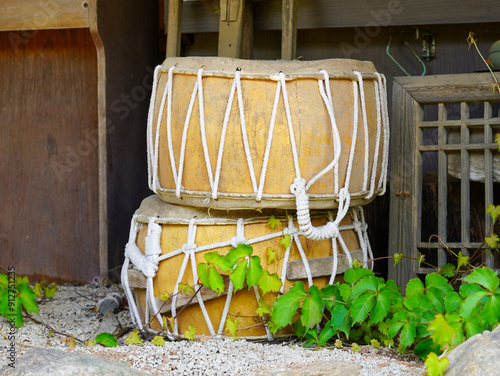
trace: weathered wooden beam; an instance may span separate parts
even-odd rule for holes
[[[243,26],[243,18],[245,7],[245,0],[220,0],[220,15],[219,34],[218,55],[226,57],[239,58],[241,57]]]
[[[297,35],[297,19],[299,0],[283,0],[282,11],[282,31],[281,54],[281,60],[292,60],[296,57]]]
[[[180,56],[181,44],[182,11],[183,7],[183,0],[169,0],[168,13],[167,34],[166,57],[171,57]]]
[[[333,256],[329,256],[325,257],[308,259],[311,274],[313,278],[317,277],[328,276],[332,275]],[[294,261],[289,261],[287,267],[287,280],[293,280],[303,279],[307,278],[306,272],[302,260],[296,260]],[[350,267],[346,254],[339,254],[337,257],[337,274],[345,273]],[[360,249],[350,252],[351,258],[361,261],[363,257],[363,253]]]
[[[89,27],[89,2],[80,0],[25,0],[21,1],[15,0],[2,0],[0,15],[0,31],[27,30],[32,30],[78,28],[82,28]]]

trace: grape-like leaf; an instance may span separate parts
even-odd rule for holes
[[[415,278],[410,280],[407,284],[406,291],[406,296],[418,295],[422,295],[424,292],[424,286],[423,282],[419,279]]]
[[[199,263],[197,267],[198,277],[200,281],[205,287],[210,288],[209,278],[208,277],[209,268],[207,264],[205,263]]]
[[[311,329],[321,321],[323,304],[318,287],[313,285],[309,288],[309,295],[304,300],[302,306],[302,312],[301,319],[302,323],[307,329]]]
[[[286,249],[291,246],[292,240],[291,236],[289,234],[285,234],[279,241],[279,243],[282,247]]]
[[[348,284],[341,284],[339,288],[340,294],[345,303],[349,301],[352,289]]]
[[[26,284],[25,283],[21,283],[17,286],[19,293],[19,298],[23,305],[26,310],[30,312],[35,312],[33,313],[39,314],[37,308],[37,304],[35,300],[35,294],[31,288]]]
[[[480,285],[492,292],[499,286],[499,279],[495,271],[485,267],[481,267],[483,268],[478,268],[474,270],[471,274],[464,278],[465,281],[469,283],[475,283]]]
[[[396,266],[401,260],[403,255],[400,253],[395,253],[393,257],[394,261],[394,266]]]
[[[43,290],[46,297],[50,299],[54,296],[55,292],[57,291],[59,287],[54,283],[51,283],[50,286],[47,286],[43,287]]]
[[[347,338],[349,338],[349,333],[350,329],[349,322],[349,310],[343,305],[338,305],[331,311],[331,317],[330,324],[335,331],[339,331],[344,332]]]
[[[500,205],[496,205],[490,204],[487,209],[487,213],[491,213],[490,214],[494,223],[496,220],[500,215]],[[496,134],[495,139],[498,144],[499,142],[499,152],[500,150],[500,134]]]
[[[458,269],[459,269],[463,266],[465,267],[468,265],[469,261],[469,257],[465,255],[463,255],[461,251],[458,253],[457,268]],[[494,248],[496,247],[492,247],[490,248]]]
[[[272,312],[272,320],[275,324],[275,328],[278,329],[286,326],[291,324],[294,315],[299,307],[299,304],[302,298],[304,298],[307,294],[304,289],[304,286],[302,282],[296,282],[292,287],[287,293],[281,296],[277,299],[273,305]]]
[[[103,332],[96,336],[95,341],[100,344],[107,347],[114,347],[118,346],[118,341],[117,341],[115,336],[109,333],[105,332]]]
[[[343,348],[343,345],[342,340],[338,339],[337,338],[334,344],[335,347],[338,348]]]
[[[234,292],[238,291],[238,290],[243,288],[244,285],[247,272],[247,261],[248,260],[245,259],[241,260],[233,271],[230,275],[230,279],[232,280],[234,287]]]
[[[434,320],[430,322],[429,327],[428,325],[428,330],[434,332],[430,336],[433,340],[435,344],[439,345],[442,350],[446,344],[450,343],[457,333],[455,328],[454,328],[447,322],[442,314],[437,314]]]
[[[421,266],[421,265],[425,260],[425,256],[421,253],[419,251],[419,253],[417,257],[417,261],[420,268]]]
[[[185,338],[191,341],[192,341],[195,339],[195,335],[197,327],[196,327],[192,324],[188,326],[188,330],[184,333]]]
[[[369,324],[376,324],[382,321],[388,314],[391,300],[392,292],[387,288],[383,288],[375,297],[373,307],[370,313],[370,319]]]
[[[167,292],[169,291],[164,291],[164,292],[160,294],[160,300],[165,301],[167,301],[167,303],[170,299],[171,298],[169,293]]]
[[[229,262],[229,264],[231,268],[235,265],[237,261],[241,259],[251,255],[253,253],[253,249],[251,246],[244,244],[238,244],[236,248],[232,248],[225,257]]]
[[[453,287],[449,284],[446,278],[436,273],[429,273],[425,278],[425,284],[427,289],[434,287],[440,290],[445,294],[447,294],[453,291]]]
[[[451,312],[455,310],[459,310],[461,306],[461,304],[463,300],[460,295],[456,292],[452,292],[446,295],[445,300],[445,308],[447,312]]]
[[[356,269],[360,269],[363,268],[363,263],[358,260],[359,259],[354,258],[352,261],[352,268]]]
[[[351,311],[350,313],[353,320],[353,324],[363,322],[367,317],[373,306],[374,297],[374,293],[367,293],[363,294],[352,300],[351,307]]]
[[[93,347],[97,346],[97,344],[95,340],[93,339],[89,339],[84,343],[84,347]]]
[[[204,257],[207,262],[216,266],[223,271],[227,272],[232,270],[232,266],[229,260],[225,258],[226,257],[219,255],[215,250],[214,252],[210,252],[205,254]]]
[[[357,282],[356,282],[352,288],[351,295],[352,299],[368,291],[377,291],[378,289],[378,279],[373,276],[368,276],[364,278],[363,278]]]
[[[344,275],[344,280],[352,286],[353,285],[359,280],[368,276],[372,276],[375,274],[371,270],[363,268],[357,268],[353,269],[351,268],[346,271]]]
[[[267,254],[267,263],[270,264],[275,261],[277,261],[277,251],[274,250],[270,247],[268,247],[266,252]]]
[[[194,289],[189,283],[186,283],[180,282],[178,286],[179,290],[183,295],[190,296],[194,295],[195,290]]]
[[[332,338],[335,334],[336,332],[332,327],[331,325],[326,325],[322,330],[318,338],[319,339],[319,343],[317,343],[321,346],[324,346],[328,340]]]
[[[271,306],[266,301],[260,300],[258,302],[258,309],[257,307],[256,312],[260,317],[264,317],[264,315],[269,314],[271,314]]]
[[[157,346],[163,346],[165,345],[165,341],[163,337],[157,334],[151,342],[153,344]]]
[[[440,359],[439,358],[434,352],[430,352],[428,355],[426,361],[425,359],[425,364],[428,376],[442,376],[446,368],[449,364],[449,361],[447,357],[444,357]]]
[[[402,348],[406,348],[410,346],[415,342],[416,336],[416,328],[415,324],[413,320],[409,320],[409,322],[405,323],[402,327],[401,333],[400,336],[400,341]]]
[[[273,214],[268,220],[267,225],[274,231],[277,226],[278,228],[281,224],[281,222],[280,220],[275,218]]]
[[[452,278],[455,274],[455,267],[453,264],[447,263],[438,269],[438,273],[443,276],[448,278]]]
[[[131,345],[134,344],[139,344],[143,345],[144,344],[141,340],[139,335],[139,331],[140,330],[136,329],[131,332],[130,332],[128,336],[126,337],[125,342]]]
[[[248,269],[246,279],[247,285],[249,288],[253,286],[258,284],[258,281],[262,274],[263,269],[261,265],[260,264],[260,257],[256,256],[253,256],[249,258]]]
[[[460,314],[464,319],[466,321],[470,320],[473,315],[475,311],[476,306],[480,303],[481,299],[487,296],[487,292],[483,290],[475,293],[469,296],[465,300],[462,304],[462,306],[460,310]]]
[[[262,292],[264,296],[268,291],[277,292],[281,289],[282,283],[279,277],[276,273],[274,273],[270,275],[268,271],[264,269],[257,283]]]
[[[239,319],[237,317],[234,321],[229,318],[226,319],[225,327],[228,332],[233,336],[233,339],[236,339],[236,333],[239,328],[238,323]]]
[[[371,345],[375,348],[379,348],[381,346],[379,341],[375,339],[371,339],[370,342]]]
[[[224,293],[224,287],[225,289],[224,282],[222,276],[218,273],[216,269],[212,267],[209,271],[208,276],[209,284],[210,288],[214,291],[217,291],[219,296],[220,296],[223,291]]]
[[[500,240],[498,236],[498,235],[494,234],[494,233],[489,236],[485,237],[485,241],[488,246],[492,249],[496,249],[497,247],[498,241]]]
[[[355,352],[359,351],[362,348],[356,343],[352,343],[351,348],[352,351]]]

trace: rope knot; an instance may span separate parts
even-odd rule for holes
[[[194,243],[186,243],[182,245],[181,249],[184,253],[188,253],[197,248],[197,245]]]
[[[304,178],[300,178],[296,177],[290,187],[290,189],[291,193],[295,195],[296,197],[298,196],[306,193],[306,181]]]
[[[230,241],[232,247],[235,248],[236,248],[238,244],[246,244],[247,240],[247,238],[243,236],[234,236]]]

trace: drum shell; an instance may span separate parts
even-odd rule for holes
[[[254,327],[258,324],[263,320],[256,316],[257,301],[253,288],[249,290],[245,287],[232,295],[229,316],[233,320],[239,314],[239,327],[253,327],[245,331],[239,332],[236,336],[248,338],[265,336],[266,332],[263,326]],[[197,247],[218,243],[233,238],[236,234],[236,223],[230,218],[220,219],[220,224],[213,224],[207,225],[197,224],[195,243]],[[153,281],[154,287],[154,295],[158,297],[165,292],[173,293],[184,257],[183,253],[160,262],[158,271]],[[244,228],[245,236],[248,240],[283,230],[287,224],[284,210],[275,216],[283,220],[280,228],[272,230],[267,224],[268,216],[264,216],[254,212],[247,212]],[[164,255],[181,248],[186,243],[188,234],[188,225],[184,223],[174,224],[162,224],[161,247]],[[211,334],[198,304],[192,304],[184,309],[178,317],[179,333],[183,335],[190,325],[197,327],[196,334]],[[253,254],[261,257],[261,266],[271,274],[276,272],[280,277],[283,263],[283,257],[279,262],[267,263],[267,251],[269,247],[279,251],[283,255],[284,251],[279,243],[280,237],[252,244]],[[313,241],[299,235],[300,242],[308,260],[333,255],[332,240]],[[217,332],[227,296],[222,294],[219,298],[205,301],[205,305],[214,328]],[[360,246],[357,235],[354,230],[341,231],[341,235],[349,251],[358,250]],[[143,253],[145,248],[145,238],[148,228],[146,217],[139,217],[138,220],[143,223],[143,227],[138,231],[137,244]],[[197,252],[195,257],[197,265],[202,262],[206,262],[203,256],[208,252],[216,251],[223,256],[232,246],[227,246],[201,252]],[[141,316],[144,316],[145,298],[145,289],[135,289],[136,297]],[[318,225],[324,224],[328,218],[325,212],[313,212],[313,224]],[[190,262],[181,281],[194,286]],[[297,245],[293,242],[290,252],[289,261],[301,259]],[[320,288],[325,286],[329,281],[329,276],[313,278],[313,283]],[[271,304],[278,298],[276,293],[268,292],[261,298]],[[348,214],[340,224],[345,226],[353,221]],[[286,281],[284,287],[285,292],[298,280]],[[210,214],[212,219],[224,214],[212,210]],[[161,329],[158,322],[155,318],[151,327]],[[337,241],[339,253],[343,253],[341,246]],[[307,278],[302,281],[307,288]],[[171,316],[170,311],[164,315]],[[234,219],[234,213],[230,213]]]
[[[246,128],[250,152],[257,184],[260,180],[276,90],[278,72],[304,72],[303,77],[288,81],[286,86],[302,178],[309,180],[329,165],[334,158],[332,128],[329,115],[319,90],[317,74],[320,69],[326,69],[332,76],[330,81],[335,117],[341,141],[341,155],[339,161],[339,189],[345,185],[353,131],[354,105],[353,82],[351,78],[335,78],[335,73],[358,71],[364,74],[373,74],[375,69],[372,63],[340,59],[306,62],[264,62],[222,58],[168,58],[160,69],[152,115],[152,135],[156,134],[162,99],[168,80],[168,70],[173,64],[179,69],[197,69],[204,65],[206,73],[216,70],[220,75],[233,74],[238,66],[242,72],[261,72],[270,74],[268,79],[241,78]],[[291,209],[295,208],[295,198],[289,191],[296,175],[283,97],[279,101],[262,199],[256,202],[243,142],[236,94],[232,104],[223,150],[222,165],[216,200],[211,197],[211,189],[200,129],[199,97],[195,101],[187,132],[181,197],[176,196],[176,189],[167,139],[166,106],[159,124],[158,178],[159,186],[154,191],[166,202],[183,205],[229,209],[269,207]],[[204,115],[208,153],[213,176],[215,176],[224,118],[233,78],[207,75],[203,77]],[[172,146],[176,169],[179,165],[184,127],[193,89],[197,78],[196,74],[174,74],[173,79],[171,122]],[[365,79],[363,83],[368,129],[368,171],[367,182],[371,182],[372,166],[376,163],[375,182],[379,182],[382,171],[382,140],[377,156],[375,152],[377,139],[377,104],[375,98],[375,79]],[[369,186],[364,188],[365,139],[361,106],[358,104],[358,129],[349,187],[352,207],[368,203]],[[311,209],[336,208],[338,195],[335,186],[335,178],[333,169],[315,182],[308,191]],[[377,185],[374,194],[383,190]],[[384,138],[383,128],[379,140]]]

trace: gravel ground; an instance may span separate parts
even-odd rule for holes
[[[126,363],[133,368],[140,369],[154,375],[268,375],[282,371],[307,369],[308,365],[340,361],[361,365],[360,375],[399,375],[406,376],[421,375],[425,372],[423,363],[398,354],[394,350],[385,348],[377,349],[367,346],[356,352],[346,349],[303,349],[297,340],[271,344],[269,343],[227,339],[222,340],[208,339],[193,341],[166,342],[164,346],[124,344],[114,348],[96,347],[83,347],[82,343],[74,347],[68,346],[65,337],[55,332],[65,332],[83,341],[94,337],[100,321],[94,308],[97,302],[112,292],[121,292],[119,286],[104,287],[95,282],[83,286],[61,285],[53,298],[42,302],[39,306],[40,316],[34,315],[36,319],[49,325],[52,329],[28,319],[15,335],[16,350],[19,357],[31,347],[42,347],[90,354]],[[10,329],[7,321],[0,316],[0,368],[7,364],[7,349],[10,343],[5,338]],[[124,310],[116,315],[123,328],[133,327],[128,311]]]

